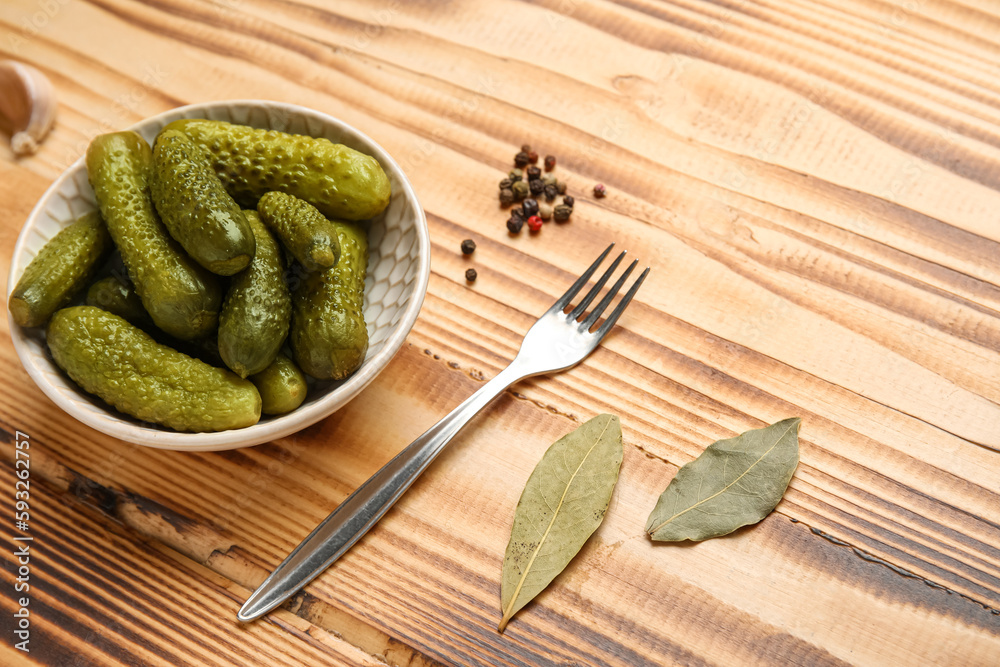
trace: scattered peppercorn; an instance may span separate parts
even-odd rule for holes
[[[536,151],[529,150],[528,153],[529,163],[534,164],[538,162],[539,157]]]
[[[546,171],[551,171],[556,165],[556,160],[555,156],[547,155],[544,159],[544,166]]]
[[[508,177],[512,182],[516,182],[522,180],[523,180],[523,171],[520,169],[514,169],[509,172]]]
[[[553,216],[556,222],[564,222],[568,220],[572,212],[572,208],[565,205],[556,205],[553,210]]]
[[[499,191],[499,199],[502,205],[507,206],[511,204],[515,201],[515,195],[514,191],[510,188],[506,188]]]
[[[529,156],[527,152],[521,151],[515,155],[514,161],[517,168],[521,168],[525,167],[529,162]]]
[[[533,215],[527,219],[527,223],[530,231],[535,232],[539,231],[542,227],[543,223],[542,219],[537,215]]]
[[[522,207],[516,207],[509,210],[512,217],[525,218],[525,215]]]
[[[597,198],[601,198],[605,197],[607,193],[606,188],[603,184],[598,184],[593,187],[594,196]]]
[[[553,205],[546,203],[540,203],[538,215],[545,221],[551,219],[553,212]]]
[[[514,201],[518,201],[522,200],[530,194],[530,189],[527,182],[522,181],[518,181],[513,184],[512,189]]]
[[[471,255],[476,249],[476,243],[470,239],[466,239],[461,242],[461,252],[465,255]]]
[[[534,215],[538,213],[539,208],[539,204],[536,199],[532,198],[528,198],[523,201],[522,207],[525,217],[529,217]]]
[[[509,178],[503,178],[499,183],[499,187],[501,190],[506,189],[510,189],[514,181]]]
[[[530,181],[539,179],[541,176],[541,169],[536,166],[529,166],[526,171],[528,180]]]
[[[515,234],[520,232],[525,222],[524,218],[522,217],[512,215],[507,221],[506,226],[510,233]]]
[[[575,202],[575,198],[571,195],[567,195],[563,197],[563,204],[572,208],[573,208]]]
[[[565,194],[565,193],[567,189],[567,185],[565,181],[559,180],[557,182],[557,187],[559,194]]]
[[[548,173],[544,173],[541,178],[542,182],[546,185],[557,185],[557,179],[555,175]]]
[[[474,282],[477,278],[477,271],[473,268],[468,268],[465,273],[465,277],[468,282]]]
[[[523,144],[521,147],[521,151],[525,153],[529,153],[531,150],[531,146],[528,144]]]
[[[533,196],[539,196],[543,194],[545,187],[543,183],[540,179],[535,179],[528,182],[530,191]]]
[[[547,201],[554,201],[558,193],[558,188],[554,185],[545,185],[544,188],[544,196]]]

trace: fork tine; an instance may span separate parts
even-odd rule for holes
[[[598,329],[595,333],[599,341],[608,333],[630,302],[649,272],[649,267],[647,267],[631,287],[602,325]]]
[[[637,260],[633,260],[616,282],[595,308],[582,322],[580,326],[580,331],[588,331],[596,322],[607,307],[617,294],[623,284],[637,264]]]
[[[597,259],[570,287],[555,303],[547,312],[554,313],[564,310],[573,298],[587,282],[596,269],[604,260],[614,246],[613,242]]]
[[[584,313],[586,309],[596,296],[598,295],[605,284],[614,272],[624,257],[626,253],[622,252],[612,263],[595,285],[587,294],[584,298],[573,310],[568,316],[569,321],[575,320]]]

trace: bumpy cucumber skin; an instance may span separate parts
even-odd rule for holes
[[[142,137],[128,131],[101,135],[92,140],[87,152],[86,161],[90,180],[106,224],[145,308],[156,325],[167,333],[183,340],[190,340],[206,335],[216,327],[222,294],[215,276],[189,258],[170,236],[155,212],[149,193],[149,183],[152,165],[151,149]]]
[[[284,414],[292,411],[299,407],[305,399],[308,389],[305,376],[292,360],[283,353],[278,355],[270,365],[260,372],[248,378],[257,388],[262,400],[262,413],[272,415]]]
[[[254,236],[240,208],[226,190],[214,172],[206,152],[182,133],[175,131],[163,131],[157,136],[153,149],[154,170],[151,185],[151,194],[155,207],[171,236],[200,264],[213,273],[228,276],[241,271],[249,265],[255,250]]]
[[[101,279],[93,283],[88,290],[86,297],[86,305],[97,307],[123,318],[132,324],[140,327],[151,323],[149,316],[143,307],[141,300],[132,287],[113,275]]]
[[[255,424],[260,419],[261,399],[253,384],[224,369],[215,368],[156,342],[148,335],[118,316],[90,306],[63,308],[51,317],[47,330],[46,339],[53,359],[82,389],[98,396],[122,412],[141,420],[161,424],[178,431],[193,432],[218,431],[245,427]]]
[[[340,255],[340,248],[336,227],[317,209],[307,202],[296,197],[280,192],[274,191],[266,194],[258,201],[257,210],[263,223],[278,236],[284,246],[309,271],[325,269],[336,265]]]
[[[172,122],[164,129],[177,129],[207,149],[214,157],[213,167],[231,195],[245,208],[254,208],[258,199],[269,191],[285,192],[311,203],[326,217],[358,221],[371,218],[383,211],[389,203],[391,188],[389,180],[377,159],[328,140],[202,119],[186,119]]]
[[[364,285],[368,260],[368,242],[365,228],[355,224],[335,222],[341,249],[341,258],[335,267],[306,275],[293,294],[293,311],[290,341],[296,362],[304,372],[318,379],[343,379],[355,371],[363,362],[368,346],[368,334],[363,314],[364,304]]]
[[[291,297],[284,279],[283,251],[254,211],[246,211],[246,217],[256,238],[256,255],[247,269],[233,277],[220,314],[218,338],[219,352],[226,365],[240,376],[245,377],[262,371],[273,362],[288,334],[291,314]]]
[[[55,311],[68,303],[91,279],[112,247],[112,240],[99,213],[93,212],[84,216],[59,232],[42,248],[25,269],[8,301],[8,307],[18,325],[25,327],[36,327],[44,325]]]

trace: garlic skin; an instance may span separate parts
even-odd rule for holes
[[[2,60],[0,64],[0,129],[11,136],[11,148],[17,157],[34,153],[54,124],[58,104],[53,86],[46,76],[30,65],[10,60]]]

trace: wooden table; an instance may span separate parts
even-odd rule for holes
[[[347,408],[293,436],[254,448],[203,455],[151,450],[105,437],[62,414],[29,380],[5,335],[0,344],[3,550],[0,664],[724,665],[996,665],[1000,654],[1000,256],[1000,11],[992,0],[665,0],[410,3],[303,0],[17,0],[0,4],[0,56],[32,63],[52,78],[61,102],[58,126],[35,157],[17,159],[0,147],[0,273],[6,275],[15,238],[33,203],[94,136],[182,104],[216,99],[265,98],[299,103],[337,116],[375,138],[405,167],[427,212],[432,242],[430,286],[416,325],[390,366]],[[258,622],[241,626],[234,616],[243,599],[316,523],[389,458],[510,361],[527,327],[611,240],[649,264],[653,272],[616,330],[586,362],[569,372],[519,383],[466,429],[376,529],[289,605]],[[626,449],[621,477],[605,522],[568,569],[498,635],[500,568],[519,491],[549,443],[602,411],[621,415]],[[644,537],[644,521],[669,479],[713,441],[792,416],[802,417],[801,462],[782,504],[761,524],[699,544],[659,545]],[[578,202],[571,223],[508,236],[495,187],[524,142],[553,155]],[[15,649],[18,559],[13,516],[17,432],[31,442],[30,654]],[[465,237],[479,244],[471,259],[458,251]],[[605,200],[590,194],[597,181],[609,188]]]

